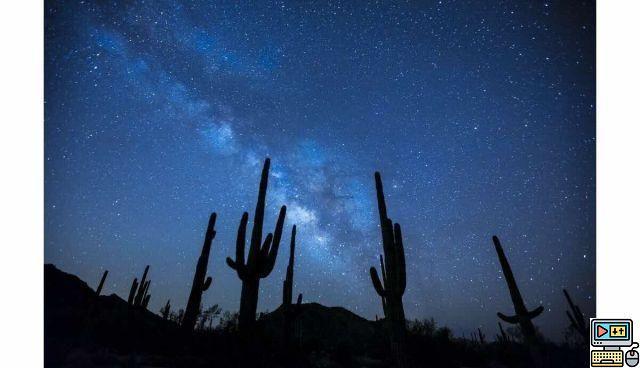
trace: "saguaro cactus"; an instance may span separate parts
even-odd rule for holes
[[[509,289],[514,308],[516,314],[513,316],[507,316],[499,312],[497,314],[499,318],[508,323],[515,324],[519,324],[523,337],[530,342],[535,340],[536,336],[536,332],[533,324],[532,319],[540,315],[544,309],[542,305],[532,311],[527,310],[514,277],[512,270],[497,236],[493,236],[493,241],[503,272],[507,284]]]
[[[215,237],[216,233],[214,229],[216,220],[216,213],[212,213],[209,219],[201,254],[198,260],[191,290],[188,300],[182,324],[183,329],[190,331],[194,329],[198,317],[202,299],[202,295],[210,286],[212,282],[212,278],[206,276],[209,257],[212,242]]]
[[[564,294],[570,307],[570,311],[566,311],[567,317],[569,318],[571,325],[585,340],[589,340],[589,334],[587,325],[583,314],[578,306],[574,304],[568,293],[566,289],[562,289]]]
[[[105,270],[102,276],[98,286],[96,290],[96,295],[99,296],[103,288],[104,284],[105,281],[108,274],[108,270]]]
[[[374,288],[381,298],[386,321],[389,326],[392,350],[396,363],[400,366],[404,365],[404,344],[406,332],[406,324],[403,306],[402,297],[406,288],[406,270],[404,250],[401,229],[398,223],[394,224],[387,216],[387,212],[382,183],[380,175],[377,171],[375,177],[380,224],[382,235],[384,257],[380,255],[382,283],[374,266],[369,269]]]
[[[150,296],[148,293],[150,286],[151,281],[146,280],[150,265],[146,265],[141,281],[138,284],[138,279],[134,277],[128,298],[128,304],[131,306],[141,306],[145,305],[145,300],[148,296],[150,300]],[[146,304],[149,304],[147,299]]]
[[[268,157],[263,166],[250,243],[248,257],[245,263],[245,254],[246,230],[248,219],[248,212],[243,214],[239,227],[237,236],[235,261],[228,257],[226,261],[229,266],[236,271],[242,282],[241,302],[239,316],[239,328],[242,334],[250,332],[255,322],[260,279],[268,276],[274,268],[286,214],[286,206],[282,206],[280,210],[274,233],[269,233],[262,242],[262,234],[270,161]]]
[[[293,225],[290,243],[289,263],[287,267],[285,280],[283,282],[283,301],[284,323],[284,334],[285,346],[290,347],[292,342],[292,338],[294,330],[295,322],[301,310],[302,294],[298,295],[296,304],[292,305],[293,283],[294,259],[295,255],[296,235],[296,225]]]

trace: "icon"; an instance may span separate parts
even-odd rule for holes
[[[602,347],[602,351],[597,349],[591,351],[591,367],[623,367],[626,361],[629,366],[636,366],[638,363],[639,354],[636,350],[638,344],[633,342],[633,322],[629,319],[591,319],[591,331],[590,342],[593,347],[597,348]],[[633,346],[632,345],[636,346],[628,351],[625,355],[621,348]]]
[[[639,348],[640,346],[637,342],[634,342],[631,349],[626,352],[625,357],[625,363],[630,367],[634,367],[638,365],[639,361],[639,354],[635,349]]]

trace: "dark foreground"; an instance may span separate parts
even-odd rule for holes
[[[280,308],[260,317],[258,331],[248,339],[241,339],[237,332],[237,319],[231,314],[224,315],[216,326],[204,324],[191,334],[183,333],[176,322],[140,308],[131,307],[117,295],[99,296],[84,282],[75,276],[62,272],[52,265],[45,265],[45,367],[386,367],[391,366],[387,340],[382,321],[369,321],[341,307],[330,308],[315,303],[303,304],[293,346],[285,347],[280,333],[284,315]],[[565,344],[560,346],[548,343],[527,347],[513,340],[496,342],[492,336],[481,340],[476,335],[472,340],[455,338],[447,328],[437,328],[432,321],[409,323],[407,360],[410,367],[588,367],[588,351]]]

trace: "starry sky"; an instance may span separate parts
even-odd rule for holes
[[[543,304],[547,310],[535,321],[544,335],[559,341],[567,324],[562,288],[567,288],[587,315],[595,314],[595,6],[592,2],[550,1],[259,2],[211,1],[49,1],[45,2],[45,261],[75,274],[95,287],[104,268],[110,271],[104,291],[126,297],[131,282],[150,263],[151,309],[157,311],[169,297],[176,308],[185,306],[210,211],[219,213],[209,267],[214,285],[203,296],[205,307],[217,303],[225,310],[238,310],[241,283],[223,259],[234,254],[236,232],[243,210],[253,215],[262,163],[267,155],[272,159],[265,230],[272,231],[279,205],[289,206],[277,267],[261,285],[259,311],[273,310],[280,304],[291,226],[298,224],[294,293],[302,292],[306,301],[347,308],[369,319],[383,312],[367,272],[381,252],[373,172],[382,172],[390,217],[403,226],[408,283],[404,299],[407,318],[432,318],[462,336],[481,326],[491,338],[497,329],[496,312],[514,313],[491,240],[493,233],[500,237],[529,309]]]

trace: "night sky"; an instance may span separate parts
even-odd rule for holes
[[[406,317],[433,318],[459,336],[481,326],[491,339],[497,328],[497,312],[514,313],[490,236],[499,235],[530,310],[543,303],[546,310],[535,322],[546,336],[559,341],[567,324],[562,288],[567,288],[587,315],[595,314],[595,11],[593,3],[504,1],[372,2],[247,3],[199,1],[147,1],[125,2],[45,1],[45,261],[76,275],[95,287],[104,268],[110,271],[104,291],[126,297],[133,278],[140,276],[146,263],[151,265],[151,310],[157,311],[170,297],[175,308],[185,306],[210,211],[219,213],[209,268],[214,284],[203,296],[205,307],[217,303],[225,310],[238,310],[241,283],[223,259],[233,256],[237,229],[243,210],[253,215],[262,163],[268,155],[272,160],[265,231],[273,231],[279,206],[288,205],[285,229],[275,270],[262,284],[258,311],[273,310],[280,304],[291,226],[299,226],[294,293],[303,292],[305,301],[345,307],[369,319],[383,312],[367,272],[382,251],[375,200],[374,171],[382,172],[390,218],[402,225],[407,263]]]

